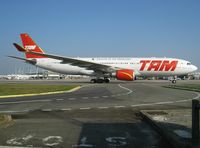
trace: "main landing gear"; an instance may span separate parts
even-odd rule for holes
[[[110,78],[98,78],[94,79],[90,79],[92,80],[89,82],[94,83],[109,83],[110,82]]]
[[[176,83],[176,79],[172,80],[172,83],[175,84]]]

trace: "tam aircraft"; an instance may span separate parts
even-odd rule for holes
[[[197,66],[193,65],[188,61],[180,59],[172,58],[149,58],[115,57],[102,57],[80,58],[75,58],[50,54],[45,53],[32,39],[28,34],[20,34],[23,46],[18,45],[17,43],[13,43],[17,50],[24,53],[26,58],[24,58],[13,56],[9,56],[9,57],[21,60],[44,69],[64,74],[75,75],[85,75],[95,77],[91,79],[91,82],[96,83],[103,83],[101,82],[109,83],[111,78],[113,77],[119,80],[123,80],[130,81],[136,80],[137,76],[173,76],[174,78],[171,83],[176,83],[176,76],[180,75],[184,75],[193,72],[197,70]]]

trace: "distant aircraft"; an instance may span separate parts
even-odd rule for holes
[[[31,76],[29,75],[16,74],[12,74],[10,75],[0,75],[0,78],[8,80],[14,79],[15,80],[23,80],[30,79]]]
[[[143,58],[121,57],[103,57],[79,58],[74,58],[50,54],[46,54],[31,38],[28,34],[20,34],[22,41],[23,47],[17,44],[18,43],[13,43],[17,50],[25,53],[26,58],[24,58],[13,56],[9,56],[9,57],[18,59],[37,66],[41,68],[60,73],[64,74],[75,75],[85,75],[95,77],[91,79],[91,82],[96,83],[109,83],[111,78],[113,77],[119,80],[123,80],[130,81],[136,80],[137,76],[173,76],[174,78],[171,83],[176,83],[176,76],[180,75],[184,75],[193,72],[197,70],[197,67],[193,65],[189,62],[185,60],[173,58]]]

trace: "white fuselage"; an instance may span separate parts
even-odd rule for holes
[[[193,65],[189,62],[184,60],[171,58],[132,58],[110,57],[106,58],[97,57],[93,58],[75,58],[73,59],[78,59],[83,61],[87,61],[100,64],[107,65],[112,67],[116,67],[122,69],[129,69],[134,70],[135,74],[135,76],[167,76],[184,75],[192,72],[198,69],[197,68],[197,67]],[[98,75],[95,71],[84,68],[78,66],[74,66],[69,64],[62,63],[62,62],[63,61],[49,58],[39,58],[37,59],[36,60],[36,66],[52,71],[65,74],[74,75],[81,75],[96,76]]]

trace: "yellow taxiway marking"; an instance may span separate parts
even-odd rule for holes
[[[80,86],[78,86],[70,90],[66,91],[61,91],[51,92],[39,93],[27,94],[13,95],[0,96],[0,98],[8,98],[19,97],[34,96],[47,95],[52,94],[67,93],[73,92],[76,91],[82,87]]]

